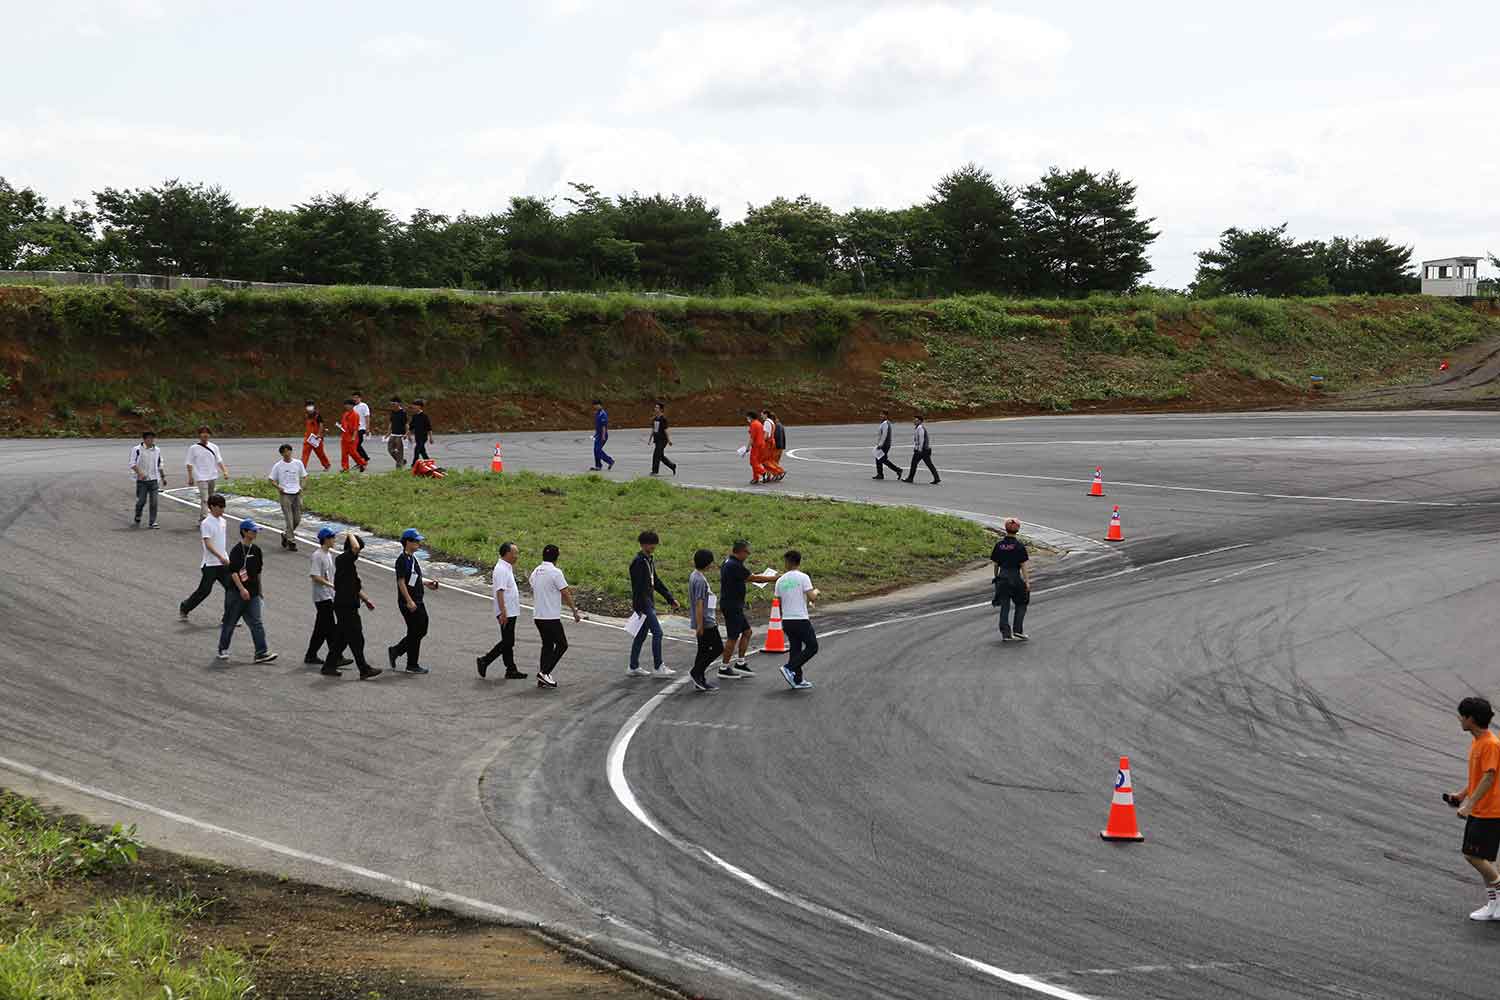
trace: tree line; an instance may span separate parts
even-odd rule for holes
[[[89,202],[52,205],[32,188],[15,188],[0,176],[0,269],[121,271],[273,281],[496,289],[649,290],[735,294],[805,286],[837,293],[919,296],[964,292],[1061,296],[1134,289],[1150,269],[1145,252],[1158,235],[1136,210],[1136,186],[1115,173],[1051,169],[1033,184],[1017,187],[998,181],[978,165],[968,164],[941,178],[925,202],[902,209],[857,208],[841,214],[805,195],[749,206],[743,220],[726,226],[716,208],[697,195],[639,194],[608,196],[587,183],[573,183],[564,198],[514,197],[503,213],[451,216],[422,209],[403,220],[379,204],[377,195],[322,194],[287,209],[243,207],[223,187],[170,180],[150,188],[99,190]]]
[[[0,269],[119,271],[321,284],[375,284],[508,290],[653,290],[717,294],[751,294],[791,288],[898,297],[972,293],[1065,297],[1138,291],[1150,269],[1146,253],[1159,234],[1136,208],[1136,186],[1114,172],[1050,169],[1033,184],[1012,187],[971,162],[939,179],[927,200],[903,209],[856,208],[840,213],[805,195],[748,206],[743,220],[726,226],[716,208],[697,195],[606,195],[587,183],[573,183],[563,198],[514,197],[502,213],[450,216],[420,208],[404,221],[378,203],[378,195],[322,194],[286,209],[243,207],[221,186],[170,180],[153,187],[94,191],[93,201],[51,205],[43,195],[0,178]],[[1393,294],[1418,290],[1411,249],[1380,238],[1293,239],[1284,225],[1256,230],[1226,229],[1216,247],[1199,252],[1193,295]]]

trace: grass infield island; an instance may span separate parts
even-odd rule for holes
[[[439,557],[490,569],[502,541],[516,541],[522,550],[517,575],[523,578],[539,562],[543,545],[554,542],[562,549],[559,563],[584,608],[614,614],[629,613],[628,565],[638,550],[638,533],[649,528],[662,537],[656,555],[659,576],[682,602],[695,549],[708,548],[721,561],[736,538],[746,538],[752,547],[751,569],[782,568],[781,553],[795,547],[826,602],[845,601],[942,578],[988,557],[992,536],[984,528],[963,519],[906,508],[677,487],[650,478],[619,482],[595,475],[490,474],[476,471],[451,472],[441,481],[394,471],[375,475],[322,475],[309,478],[303,506],[321,516],[355,524],[383,537],[395,538],[408,526],[424,533],[429,550]],[[275,499],[275,487],[266,480],[238,480],[226,485],[231,492]],[[751,588],[751,606],[769,607],[770,591]]]

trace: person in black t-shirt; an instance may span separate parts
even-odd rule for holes
[[[377,676],[383,670],[369,666],[365,656],[365,642],[360,611],[361,606],[374,611],[375,606],[362,591],[362,583],[358,573],[359,554],[363,547],[362,540],[352,532],[345,532],[343,538],[343,550],[335,559],[334,591],[334,611],[337,627],[334,639],[329,645],[327,658],[321,671],[324,675],[335,676],[340,674],[338,667],[346,649],[352,654],[362,680]]]
[[[410,419],[410,432],[414,442],[412,458],[413,463],[420,459],[428,459],[427,444],[432,438],[432,424],[430,418],[425,411],[425,399],[419,398],[413,401],[412,405],[415,410]]]
[[[254,644],[256,664],[275,661],[278,655],[268,649],[262,618],[262,602],[261,575],[263,567],[263,555],[255,541],[259,528],[253,520],[247,519],[239,523],[240,541],[229,551],[228,571],[229,585],[226,589],[225,605],[218,645],[217,657],[220,661],[229,659],[229,646],[238,622],[243,618],[249,627]]]
[[[408,416],[402,401],[399,397],[394,396],[390,399],[389,432],[387,439],[387,449],[397,468],[403,468],[405,464],[404,449],[404,442],[408,435]]]
[[[1017,536],[1020,526],[1019,519],[1009,518],[1004,522],[1005,537],[998,541],[992,551],[991,560],[997,566],[994,581],[995,592],[992,604],[999,608],[999,627],[1003,641],[1026,641],[1028,637],[1023,630],[1024,621],[1030,598],[1031,583],[1028,551]],[[1014,626],[1010,619],[1010,607],[1013,602],[1015,606]]]
[[[669,432],[669,421],[665,415],[663,403],[657,402],[654,407],[654,414],[651,427],[650,438],[653,448],[651,476],[659,475],[660,466],[664,464],[671,470],[674,476],[677,474],[677,465],[665,456],[665,449],[672,444]]]
[[[720,677],[731,678],[754,675],[754,671],[747,666],[746,657],[752,632],[746,613],[747,583],[770,583],[778,577],[775,573],[755,575],[748,568],[745,561],[751,556],[748,541],[741,539],[733,542],[730,556],[726,558],[720,569],[719,607],[726,632],[722,663],[718,671]]]
[[[403,551],[395,563],[398,605],[406,626],[406,634],[399,643],[387,649],[391,670],[397,669],[396,660],[405,654],[407,658],[406,673],[425,674],[430,671],[420,663],[421,643],[428,631],[429,622],[424,600],[424,588],[436,590],[439,582],[424,580],[420,561],[416,557],[416,551],[426,539],[415,528],[407,528],[401,535]]]

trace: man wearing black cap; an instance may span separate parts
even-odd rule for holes
[[[396,561],[395,572],[398,590],[398,606],[406,625],[406,634],[399,643],[388,648],[388,658],[392,670],[397,669],[396,662],[404,654],[407,658],[406,673],[426,674],[430,671],[420,663],[421,642],[428,631],[428,616],[425,608],[423,589],[438,589],[438,581],[424,581],[420,562],[415,555],[426,538],[414,528],[408,528],[400,535],[403,551]]]
[[[249,627],[255,649],[254,663],[268,663],[277,659],[277,654],[269,650],[262,622],[262,601],[261,574],[263,566],[263,555],[256,542],[259,527],[253,520],[247,519],[239,523],[240,541],[230,550],[228,565],[229,586],[226,593],[225,610],[221,625],[217,657],[220,661],[229,660],[229,645],[238,622],[243,618]]]

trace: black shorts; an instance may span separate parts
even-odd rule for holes
[[[1466,822],[1462,851],[1466,856],[1495,862],[1500,851],[1500,818],[1483,818],[1470,816]]]
[[[742,634],[750,631],[750,625],[745,615],[743,608],[721,607],[721,612],[727,640],[732,642]]]

